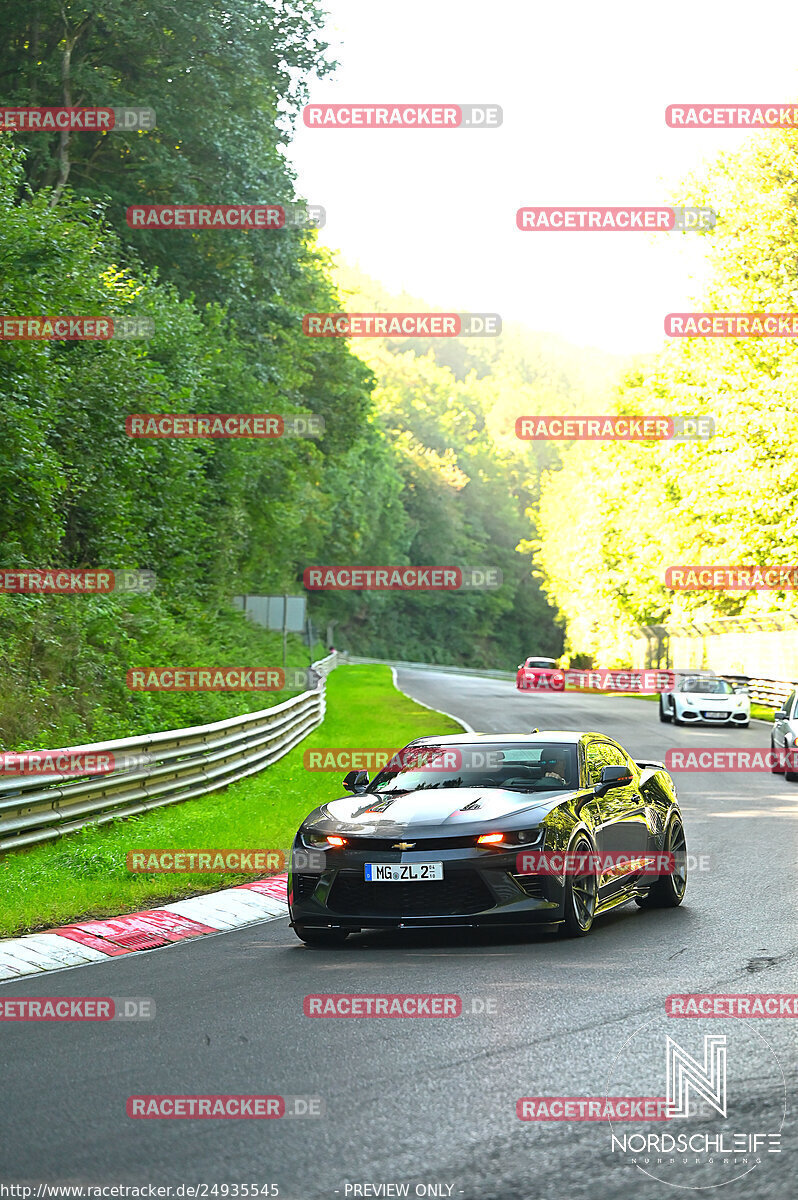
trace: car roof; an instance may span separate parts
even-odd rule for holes
[[[543,730],[536,733],[468,733],[425,737],[416,739],[410,744],[415,745],[433,744],[438,745],[442,743],[448,745],[469,744],[482,742],[501,743],[527,743],[531,745],[550,742],[577,743],[584,737],[597,737],[615,741],[602,733],[568,730]]]

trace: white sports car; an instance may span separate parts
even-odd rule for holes
[[[677,676],[676,686],[673,691],[661,694],[659,700],[659,721],[678,725],[695,724],[710,724],[748,726],[750,719],[750,696],[743,685],[734,685],[721,678],[697,676]]]

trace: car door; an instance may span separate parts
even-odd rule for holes
[[[648,848],[649,840],[646,806],[639,789],[640,771],[626,753],[617,745],[608,741],[600,743],[600,752],[604,765],[623,766],[629,769],[632,779],[629,785],[612,789],[602,799],[602,826],[598,846],[598,850],[641,855]],[[599,891],[600,899],[609,897],[629,888],[637,877],[643,873],[641,869],[631,870],[621,867],[616,870],[609,870],[601,876]]]

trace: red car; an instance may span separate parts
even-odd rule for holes
[[[562,669],[557,667],[555,658],[529,657],[523,663],[519,665],[516,680],[516,687],[520,690],[532,690],[541,678],[549,679],[553,676],[562,674]]]

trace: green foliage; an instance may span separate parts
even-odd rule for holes
[[[751,339],[676,339],[653,359],[628,372],[617,391],[613,409],[629,414],[712,415],[717,435],[707,442],[591,445],[581,442],[565,454],[562,469],[546,476],[540,507],[538,552],[548,594],[567,620],[569,648],[589,653],[607,666],[626,658],[636,625],[793,609],[794,595],[774,592],[671,592],[663,585],[667,566],[681,564],[794,564],[798,523],[798,471],[794,451],[798,386],[798,346],[794,339],[766,337]],[[746,149],[722,157],[687,185],[675,203],[710,205],[720,216],[715,230],[706,234],[710,273],[706,294],[694,303],[695,310],[730,312],[795,312],[798,295],[798,139],[793,131],[775,131],[754,139]],[[580,512],[580,520],[562,524],[562,511]]]

